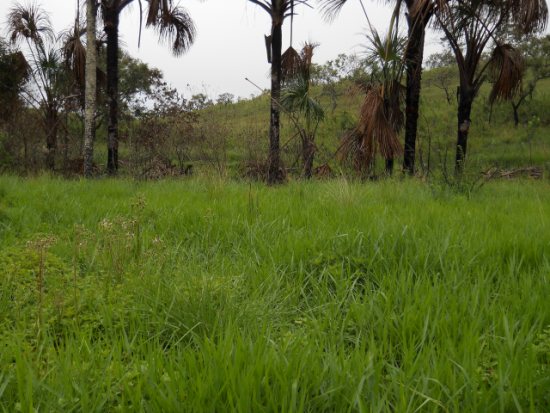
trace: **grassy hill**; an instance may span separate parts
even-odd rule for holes
[[[501,168],[510,168],[533,165],[550,169],[550,80],[540,82],[533,98],[520,108],[520,125],[515,129],[512,109],[510,103],[497,103],[492,109],[488,103],[489,85],[483,87],[474,105],[468,151],[467,167],[472,171],[477,171],[495,166]],[[448,167],[452,169],[456,140],[456,120],[457,104],[455,99],[457,82],[452,79],[447,81],[449,101],[439,79],[450,69],[434,69],[424,72],[419,125],[417,162],[421,170],[437,169],[445,164],[445,153],[448,158]],[[254,99],[243,101],[230,105],[217,105],[202,111],[203,121],[209,124],[225,125],[227,132],[229,161],[235,163],[248,159],[251,155],[266,156],[269,115],[269,94],[264,94]],[[330,162],[333,167],[339,168],[333,154],[339,144],[339,138],[344,130],[355,122],[361,103],[361,95],[349,93],[353,85],[348,81],[344,81],[334,87],[337,97],[333,103],[320,86],[316,87],[315,94],[319,98],[326,110],[326,119],[320,126],[317,139],[318,151],[316,163]],[[294,164],[298,150],[293,127],[287,116],[283,116],[281,141],[284,146],[283,154],[287,167]],[[529,128],[528,123],[534,117],[538,118],[537,124]]]

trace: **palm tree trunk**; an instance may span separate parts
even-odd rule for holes
[[[46,150],[47,148],[46,157],[46,165],[49,170],[53,172],[55,169],[55,163],[57,140],[58,120],[57,115],[57,111],[52,107],[48,107],[46,114]]]
[[[108,125],[108,149],[107,170],[109,174],[116,174],[118,167],[118,79],[119,73],[118,66],[119,44],[118,32],[119,24],[119,17],[117,3],[115,1],[113,6],[105,8],[105,30],[107,37],[107,94],[109,106]]]
[[[271,78],[271,100],[269,146],[268,169],[268,174],[267,178],[268,184],[274,184],[282,182],[283,178],[280,162],[280,108],[281,86],[281,67],[282,45],[282,25],[274,22],[272,30],[272,55]]]
[[[66,170],[68,165],[69,153],[69,141],[68,120],[68,112],[66,109],[64,112],[63,128],[63,132],[62,136],[63,140],[63,170]]]
[[[96,37],[96,0],[87,0],[87,39],[86,62],[85,111],[84,152],[83,156],[84,160],[84,176],[91,177],[93,173],[93,157],[94,151],[95,129],[97,79],[97,60]]]
[[[416,143],[418,124],[421,87],[422,70],[422,66],[424,51],[425,31],[431,15],[422,15],[416,20],[408,19],[408,42],[405,58],[407,83],[406,94],[406,110],[405,137],[403,171],[413,176],[415,170]],[[412,2],[407,2],[408,9],[412,8]]]
[[[460,175],[464,168],[464,164],[466,157],[468,135],[471,122],[471,111],[475,93],[474,87],[465,86],[461,86],[459,92],[458,119],[457,140],[457,144],[455,168],[455,174]]]
[[[306,179],[310,179],[312,176],[314,156],[315,156],[315,146],[311,137],[306,135],[306,139],[303,139],[302,144],[303,169],[303,177]]]
[[[519,124],[519,113],[518,111],[521,101],[517,104],[513,101],[511,103],[513,109],[514,123],[515,128],[518,128]]]

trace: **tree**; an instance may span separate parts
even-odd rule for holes
[[[228,105],[234,102],[235,98],[236,97],[232,94],[227,92],[225,93],[220,94],[216,100],[216,103],[219,105]]]
[[[448,0],[437,13],[437,25],[443,32],[455,56],[459,73],[457,145],[455,161],[455,170],[458,175],[462,172],[466,156],[468,138],[471,122],[471,111],[474,99],[489,73],[493,75],[494,81],[490,97],[491,102],[511,99],[519,89],[523,75],[522,59],[518,51],[509,44],[504,42],[506,31],[510,25],[525,33],[535,32],[545,27],[547,16],[546,2],[541,0],[509,0],[496,2],[492,0]],[[493,50],[488,61],[483,60],[484,52],[489,46],[493,46]]]
[[[119,81],[119,21],[121,13],[128,5],[136,1],[142,10],[142,0],[100,0],[105,32],[107,37],[107,92],[109,108],[108,125],[108,150],[107,169],[110,174],[115,174],[118,169],[118,151]],[[161,40],[173,41],[171,47],[174,54],[178,56],[184,53],[194,41],[195,35],[195,29],[192,19],[185,10],[173,4],[173,0],[146,0],[148,7],[146,15],[146,26],[155,28]]]
[[[416,142],[419,112],[419,104],[421,89],[422,67],[426,29],[440,1],[434,0],[395,0],[396,9],[400,9],[404,2],[407,12],[408,36],[404,55],[406,78],[406,93],[405,102],[406,106],[405,135],[405,144],[403,164],[403,170],[410,174],[414,174],[414,168],[416,152]],[[334,16],[348,0],[320,0],[323,5],[324,12],[329,16]],[[368,17],[363,1],[359,0],[367,21]]]
[[[126,114],[129,116],[138,116],[147,110],[147,100],[155,97],[156,87],[164,82],[162,71],[155,67],[151,67],[146,63],[136,58],[131,56],[125,51],[121,51],[119,61],[119,106],[120,114]]]
[[[445,50],[444,52],[436,53],[430,55],[426,62],[427,67],[431,69],[429,84],[437,88],[442,90],[445,94],[446,99],[448,104],[452,104],[454,98],[456,93],[452,90],[454,89],[457,77],[457,73],[455,65],[455,59],[453,53]]]
[[[351,161],[355,169],[363,175],[371,172],[374,159],[377,152],[385,159],[386,174],[391,175],[393,171],[395,157],[402,152],[402,147],[399,142],[398,135],[404,125],[403,105],[404,89],[401,83],[404,67],[402,58],[405,45],[405,40],[399,37],[397,24],[397,9],[391,20],[387,37],[381,37],[375,29],[371,26],[371,34],[367,37],[370,45],[367,62],[373,69],[372,79],[366,84],[362,85],[365,95],[357,126],[345,135],[340,149],[342,157]]]
[[[518,127],[520,122],[519,113],[520,106],[528,99],[532,98],[539,81],[545,79],[550,78],[550,35],[542,37],[530,36],[526,41],[522,42],[522,47],[523,55],[526,71],[520,92],[510,102],[512,107],[515,127]]]
[[[205,94],[203,93],[193,94],[192,96],[187,103],[187,106],[189,110],[194,111],[205,109],[213,105],[213,101]]]
[[[62,121],[60,114],[67,100],[75,97],[68,94],[71,74],[67,71],[63,62],[61,50],[58,46],[47,14],[35,2],[25,6],[17,4],[12,7],[8,15],[8,29],[10,33],[10,40],[14,44],[27,46],[24,51],[28,54],[25,58],[29,66],[29,81],[23,89],[21,95],[27,104],[38,110],[41,116],[46,136],[46,165],[51,170],[55,170],[55,161],[58,132]]]
[[[312,44],[305,44],[299,57],[297,70],[293,77],[288,80],[283,90],[281,103],[292,118],[302,142],[303,177],[307,179],[311,178],[315,153],[316,149],[315,144],[315,137],[319,123],[324,119],[324,111],[318,101],[311,96],[312,90],[311,72],[313,52],[316,46]],[[300,122],[300,116],[303,120],[303,123]]]
[[[95,124],[97,105],[96,97],[97,95],[97,59],[96,36],[96,27],[97,5],[96,0],[86,0],[86,28],[87,38],[86,51],[85,88],[85,111],[84,154],[84,176],[91,177],[93,173],[93,161],[95,132]]]
[[[23,54],[19,51],[11,50],[6,42],[0,38],[0,121],[9,121],[20,105],[20,94],[24,85],[28,80],[30,75],[28,64]]]
[[[437,6],[437,0],[405,0],[407,11],[408,37],[407,46],[405,50],[406,79],[406,102],[405,139],[403,163],[403,170],[411,175],[415,172],[416,147],[419,112],[419,106],[421,90],[422,66],[424,55],[424,48],[426,29]]]
[[[293,15],[295,5],[302,4],[307,4],[308,0],[249,0],[250,2],[259,6],[271,17],[271,35],[266,38],[266,42],[268,55],[268,60],[271,64],[271,103],[270,116],[269,149],[267,180],[268,184],[275,184],[284,181],[284,173],[282,169],[280,157],[280,107],[282,72],[282,26],[286,18]]]
[[[341,81],[347,79],[352,79],[360,77],[369,69],[365,63],[364,59],[360,59],[357,55],[353,55],[339,54],[335,60],[330,60],[321,65],[312,64],[312,78],[318,83],[325,84],[329,84]]]

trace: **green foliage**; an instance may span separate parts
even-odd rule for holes
[[[7,217],[0,229],[0,316],[0,411],[46,411],[422,411],[548,411],[550,263],[546,253],[550,244],[549,182],[489,183],[468,197],[451,191],[442,196],[418,181],[360,184],[342,180],[290,184],[273,190],[262,185],[199,179],[147,183],[119,180],[69,182],[44,178],[26,180],[0,177],[0,203]],[[43,329],[37,328],[37,277],[44,251]]]

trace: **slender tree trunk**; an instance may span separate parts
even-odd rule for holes
[[[84,175],[89,178],[93,175],[93,158],[94,152],[95,128],[97,81],[97,60],[96,37],[96,0],[87,0],[87,39],[86,62],[85,111],[84,144],[83,156],[84,160]]]
[[[467,150],[467,143],[471,121],[471,110],[475,94],[474,87],[462,86],[461,85],[459,93],[458,118],[457,143],[455,171],[456,174],[461,174],[464,168]]]
[[[105,9],[105,30],[107,37],[107,93],[109,106],[108,125],[108,149],[107,170],[109,174],[116,174],[118,169],[118,80],[119,72],[118,68],[119,42],[118,34],[119,22],[119,18],[117,2],[114,2],[114,5]]]
[[[274,23],[272,30],[272,55],[271,78],[271,100],[270,123],[269,146],[268,169],[268,176],[267,178],[268,184],[274,184],[282,182],[284,178],[281,168],[280,161],[280,111],[281,83],[281,67],[282,45],[282,25]]]
[[[518,104],[516,105],[512,100],[511,104],[513,109],[514,123],[515,128],[517,128],[519,125],[519,115],[518,111],[520,104]]]
[[[46,147],[47,151],[46,156],[46,164],[47,168],[51,171],[55,171],[55,162],[57,142],[58,120],[58,116],[57,112],[54,108],[48,107],[46,115]]]
[[[302,139],[302,147],[303,169],[303,177],[309,180],[312,176],[313,164],[315,153],[315,146],[310,136],[306,135],[306,139]]]
[[[403,171],[413,176],[415,170],[416,142],[419,113],[420,96],[421,90],[422,66],[424,52],[425,30],[431,15],[421,15],[418,19],[412,20],[409,16],[408,21],[408,42],[405,59],[407,83],[406,94],[406,110],[405,137]],[[413,2],[408,0],[407,6],[410,11]]]
[[[63,135],[62,133],[63,141],[63,169],[66,170],[68,165],[69,153],[69,143],[68,122],[68,113],[66,110],[64,114],[64,118]]]

